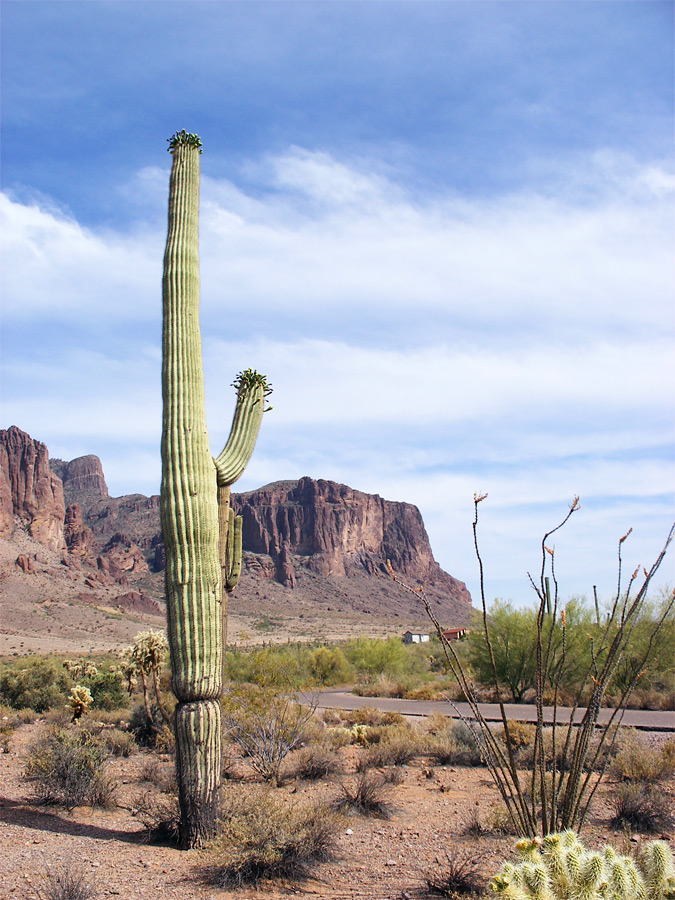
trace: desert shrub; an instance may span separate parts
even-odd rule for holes
[[[388,728],[386,733],[381,738],[379,742],[368,751],[373,767],[396,766],[405,765],[420,753],[421,745],[418,735],[408,727],[398,726],[399,727]]]
[[[298,755],[294,762],[294,774],[298,777],[309,780],[318,780],[336,772],[340,769],[339,759],[334,748],[328,744],[322,743],[313,743],[299,751]]]
[[[39,803],[63,805],[68,808],[86,804],[93,806],[107,806],[111,802],[115,786],[102,767],[107,755],[102,741],[83,730],[70,730],[56,727],[47,729],[29,749],[25,770],[25,775],[32,787]]]
[[[89,877],[82,868],[69,862],[64,862],[60,867],[53,869],[48,869],[33,886],[38,900],[94,900],[100,895],[96,886],[90,881]]]
[[[131,809],[132,815],[139,819],[144,829],[142,836],[143,842],[176,844],[179,838],[180,820],[180,811],[177,795],[158,795],[152,791],[147,791],[133,798]]]
[[[429,683],[404,691],[403,696],[404,699],[429,701],[440,700],[444,699],[444,692],[441,686],[438,682],[429,682]]]
[[[341,726],[339,727],[331,727],[326,730],[323,737],[323,741],[328,745],[335,749],[349,745],[352,741],[352,735],[350,729]]]
[[[88,687],[92,697],[94,708],[102,710],[113,710],[128,707],[129,698],[124,685],[122,674],[118,668],[108,665],[104,668],[100,666],[96,674],[82,680],[82,684]]]
[[[483,759],[475,736],[470,727],[461,721],[453,720],[451,730],[451,734],[457,745],[457,756],[455,760],[455,765],[474,766],[479,766],[483,764]]]
[[[669,798],[659,791],[650,786],[633,783],[621,783],[616,786],[610,801],[614,814],[610,821],[611,828],[627,828],[640,833],[651,834],[666,831],[672,827],[674,821]]]
[[[151,713],[150,717],[144,704],[139,704],[132,709],[129,720],[129,730],[133,735],[136,742],[139,746],[165,753],[173,753],[175,748],[175,741],[173,729],[163,721],[160,710],[155,704],[151,704]]]
[[[342,793],[333,803],[334,808],[343,811],[350,811],[366,816],[387,819],[392,815],[392,808],[389,798],[389,784],[383,773],[371,770],[365,770],[357,773],[354,779],[341,781],[340,786]]]
[[[321,646],[310,651],[309,660],[309,667],[313,680],[317,683],[323,685],[334,685],[343,683],[351,680],[353,676],[353,671],[340,647],[329,648],[325,646]]]
[[[400,699],[404,697],[408,690],[407,685],[400,681],[391,681],[390,679],[380,676],[373,682],[356,684],[351,691],[356,695],[371,698],[375,697]]]
[[[324,803],[305,805],[290,803],[288,797],[281,797],[260,786],[248,786],[239,788],[232,787],[225,792],[221,817],[221,832],[210,848],[215,861],[212,871],[213,883],[223,887],[251,884],[272,878],[305,876],[312,865],[330,858],[339,826],[339,817]]]
[[[0,702],[16,709],[30,708],[38,712],[43,712],[50,709],[64,707],[68,693],[73,684],[72,680],[67,672],[53,660],[40,657],[30,657],[18,661],[10,665],[4,664],[0,669]]]
[[[111,756],[116,757],[127,758],[138,749],[132,733],[117,728],[102,731],[106,750]]]
[[[428,892],[433,896],[438,896],[458,900],[463,897],[471,898],[481,896],[484,886],[484,881],[481,877],[476,858],[457,852],[446,851],[443,861],[437,860],[436,866],[426,874],[425,881]]]
[[[609,768],[610,773],[616,777],[628,782],[654,783],[662,780],[675,773],[675,741],[671,741],[662,748],[651,747],[644,741],[638,739],[625,743],[612,759]]]
[[[163,762],[152,755],[142,764],[139,774],[140,779],[153,785],[164,793],[174,794],[177,793],[177,782],[174,764]]]
[[[229,690],[223,702],[223,721],[224,727],[231,740],[239,746],[252,768],[266,781],[274,781],[278,786],[281,782],[281,767],[288,754],[304,740],[306,730],[314,714],[314,708],[302,706],[274,687],[263,687],[256,685],[243,685]]]

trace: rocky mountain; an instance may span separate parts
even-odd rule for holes
[[[403,629],[425,621],[419,600],[393,583],[387,571],[387,559],[406,582],[415,585],[424,582],[435,611],[444,624],[462,625],[468,622],[472,601],[464,584],[442,570],[435,561],[419,510],[411,504],[386,500],[337,483],[305,477],[297,481],[280,481],[250,492],[232,495],[232,506],[243,519],[244,574],[230,601],[231,608],[256,609],[260,615],[283,612],[289,616],[356,614],[400,622]],[[77,603],[142,615],[163,616],[163,549],[159,517],[159,496],[133,495],[110,498],[100,460],[91,454],[72,461],[50,460],[46,446],[14,427],[0,433],[0,539],[4,539],[4,594],[12,590],[9,583],[26,585],[39,573],[54,588],[65,579]],[[18,537],[34,541],[20,552]]]

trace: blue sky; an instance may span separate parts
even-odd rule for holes
[[[488,596],[530,602],[527,572],[538,570],[540,536],[562,518],[577,493],[583,506],[556,540],[556,566],[564,596],[614,588],[617,540],[634,527],[624,551],[627,568],[653,561],[674,518],[674,353],[675,308],[673,166],[674,6],[669,2],[409,2],[134,2],[12,2],[2,2],[2,210],[4,241],[1,427],[17,424],[63,459],[93,452],[101,457],[112,494],[159,491],[161,272],[169,165],[166,138],[182,127],[203,137],[201,242],[202,320],[209,429],[214,453],[226,438],[233,405],[232,377],[249,364],[267,373],[276,389],[254,458],[238,488],[309,474],[419,505],[438,561],[478,594],[471,530],[474,491],[489,492],[480,517]],[[658,581],[675,583],[672,558]]]

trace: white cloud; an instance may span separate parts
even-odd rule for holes
[[[657,544],[672,501],[672,401],[673,365],[672,177],[663,169],[604,154],[552,178],[547,193],[472,198],[415,194],[393,174],[296,148],[282,157],[261,161],[244,173],[256,190],[204,176],[201,231],[204,353],[209,431],[215,452],[226,438],[233,405],[232,377],[249,364],[268,374],[275,390],[258,448],[241,487],[310,473],[421,506],[438,559],[458,577],[470,579],[474,568],[470,531],[474,490],[491,493],[485,548],[505,594],[532,562],[531,551],[574,493],[582,495],[585,519],[568,541],[579,590],[594,582],[598,543],[616,538],[626,523],[642,526],[644,549]],[[160,367],[160,272],[164,233],[157,216],[168,173],[147,168],[121,189],[135,221],[124,233],[87,229],[47,205],[2,198],[4,246],[4,425],[16,424],[47,443],[53,455],[100,454],[113,494],[159,490]],[[599,576],[609,585],[614,549]]]

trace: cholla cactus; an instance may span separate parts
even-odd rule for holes
[[[63,665],[73,679],[77,681],[83,678],[90,678],[95,677],[98,673],[97,667],[92,663],[85,660],[64,660]]]
[[[93,698],[88,688],[78,684],[71,689],[71,693],[67,700],[67,706],[72,714],[72,722],[76,721],[93,706]]]
[[[630,857],[617,854],[611,846],[605,846],[602,851],[588,851],[580,842],[575,832],[568,831],[540,838],[522,840],[515,847],[524,859],[517,866],[508,862],[490,884],[491,890],[507,900],[597,900],[673,900],[675,896],[675,871],[671,850],[664,841],[656,841],[648,845],[637,862]]]
[[[137,634],[133,646],[125,651],[120,670],[127,683],[127,687],[130,697],[139,677],[142,684],[143,696],[146,714],[150,723],[154,724],[150,702],[148,676],[152,679],[156,702],[163,718],[167,724],[171,724],[171,718],[162,701],[160,687],[160,674],[169,648],[166,636],[162,631],[156,632],[151,630]]]

